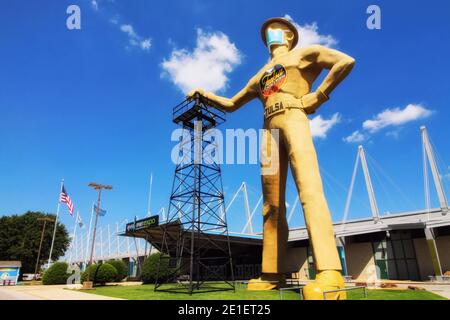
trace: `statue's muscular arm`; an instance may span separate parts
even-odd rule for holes
[[[303,107],[310,113],[314,113],[317,108],[328,99],[328,97],[343,79],[344,80],[351,71],[355,63],[355,59],[346,54],[333,49],[328,48],[318,45],[314,45],[304,49],[301,55],[301,60],[303,60],[310,65],[312,71],[318,75],[323,69],[330,70],[316,91],[302,97]]]
[[[244,88],[231,98],[228,98],[216,95],[211,92],[206,92],[202,89],[198,88],[193,90],[188,93],[187,98],[192,99],[196,93],[198,93],[212,102],[213,105],[219,109],[225,112],[233,112],[235,111],[253,99],[257,98],[258,94],[255,88],[255,77],[253,77],[247,84]]]

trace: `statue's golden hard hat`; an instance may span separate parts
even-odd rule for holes
[[[294,35],[294,37],[291,49],[295,48],[299,40],[299,36],[297,28],[294,26],[292,22],[285,18],[281,17],[273,17],[275,18],[271,18],[264,22],[261,28],[261,34],[264,45],[268,46],[267,45],[266,36],[266,30],[268,26],[272,23],[277,22],[283,24],[290,29],[291,33],[292,31]]]

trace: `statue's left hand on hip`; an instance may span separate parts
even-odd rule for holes
[[[324,101],[322,101],[320,94],[321,93],[315,92],[311,92],[311,93],[304,95],[301,99],[303,108],[307,114],[314,114]]]

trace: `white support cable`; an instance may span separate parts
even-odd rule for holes
[[[382,175],[397,191],[402,197],[404,201],[409,203],[412,207],[414,207],[414,203],[410,200],[402,190],[394,181],[385,171],[381,166],[374,158],[369,155],[371,154],[366,154],[368,162],[374,167],[372,168],[379,170]]]
[[[449,209],[448,203],[446,197],[442,184],[442,182],[440,178],[440,174],[437,166],[435,158],[434,153],[429,140],[427,131],[425,126],[421,127],[422,138],[422,142],[425,149],[425,152],[429,163],[433,178],[439,201],[442,212],[444,215],[448,213]]]
[[[75,239],[75,262],[78,258],[78,248],[79,242],[79,238],[76,234]]]
[[[347,194],[349,189],[348,186],[344,186],[341,182],[330,173],[326,171],[323,167],[320,167],[321,174],[322,173],[324,173],[329,179],[332,182],[338,187],[345,193]],[[366,202],[356,194],[353,194],[352,196],[352,200],[357,202],[362,205]],[[346,201],[346,198],[342,198],[343,201]],[[341,193],[337,190],[334,192],[339,193]],[[330,186],[332,185],[330,184],[329,184]],[[334,187],[333,190],[335,190]]]
[[[82,262],[82,260],[84,256],[84,248],[83,244],[84,240],[83,241],[84,237],[82,232],[80,232],[80,255],[79,259],[77,256],[77,262]]]
[[[427,219],[429,222],[431,213],[430,202],[429,180],[428,172],[427,159],[427,158],[425,145],[423,142],[422,147],[422,153],[423,167],[424,187],[425,205],[427,213]]]
[[[253,221],[253,218],[255,214],[257,209],[262,202],[263,198],[263,196],[261,195],[257,203],[251,213],[250,220],[251,221]]]
[[[119,224],[120,223],[116,222],[116,242],[117,252],[117,256],[120,256],[120,246],[119,229]]]
[[[288,216],[288,222],[289,224],[291,220],[295,210],[299,202],[299,197],[297,194],[297,196],[292,207]]]
[[[376,223],[380,221],[379,213],[377,204],[373,187],[365,155],[365,152],[363,146],[359,145],[360,158],[362,167],[365,179],[367,192],[368,192],[371,211],[373,218],[375,222]]]
[[[437,166],[440,172],[443,167],[444,169],[444,174],[442,175],[443,174],[440,175],[442,184],[443,184],[444,194],[446,194],[445,190],[448,188],[447,190],[450,190],[449,185],[447,183],[447,179],[444,178],[445,174],[450,174],[450,166],[448,166],[438,151],[438,150],[431,137],[427,134],[428,139],[432,150],[435,156]]]
[[[77,211],[77,214],[75,219],[73,235],[72,236],[72,240],[70,253],[69,262],[68,260],[69,266],[72,262],[72,260],[74,251],[77,252],[76,243],[76,234],[78,222],[79,215],[79,211]]]
[[[103,233],[103,229],[100,225],[99,231],[100,235],[100,259],[103,259]]]
[[[375,182],[377,182],[380,188],[383,192],[385,196],[387,199],[386,203],[388,202],[390,202],[388,203],[394,207],[394,203],[390,193],[387,189],[381,178],[378,174],[377,169],[373,164],[368,154],[366,154],[366,159],[368,164],[372,169],[371,173],[371,177],[374,177]]]
[[[92,203],[90,219],[88,232],[86,244],[85,257],[84,261],[86,265],[88,261],[88,257],[89,245],[91,241],[91,232],[93,219],[94,211],[94,203]]]
[[[353,193],[354,186],[356,178],[357,171],[360,157],[360,152],[358,148],[358,150],[353,171],[350,185],[349,187],[344,210],[343,219],[342,218],[343,229],[345,229],[349,211],[351,201]]]
[[[108,237],[108,256],[112,257],[110,256],[112,256],[111,247],[111,237],[110,230],[110,226],[108,223],[107,227]]]
[[[131,253],[130,246],[129,237],[126,237],[127,253],[127,255],[130,259],[131,257]],[[125,219],[125,222],[128,223],[128,221],[129,220]]]
[[[322,179],[324,186],[324,192],[326,196],[328,194],[328,190],[330,190],[330,194],[332,194],[340,201],[346,201],[344,200],[343,200],[342,196],[327,179],[329,177],[325,174],[325,170],[323,170],[320,166],[320,171],[322,174]],[[345,191],[347,191],[346,189]]]
[[[222,214],[224,215],[220,217],[223,221],[225,215],[228,211],[228,210],[231,206],[235,200],[238,194],[241,190],[243,188],[244,182],[243,182],[233,196],[231,201],[229,202],[224,211]]]
[[[249,203],[247,190],[245,181],[244,183],[243,181],[243,185],[242,189],[244,197],[245,212],[246,214],[247,222],[242,231],[242,233],[246,233],[253,234],[253,228],[251,218],[250,208]]]

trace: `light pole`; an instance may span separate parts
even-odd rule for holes
[[[100,213],[101,193],[102,189],[108,190],[112,190],[113,187],[110,185],[104,185],[93,182],[88,185],[88,186],[94,188],[92,189],[98,190],[98,194],[97,205],[95,215],[95,220],[93,232],[93,236],[91,248],[90,258],[88,266],[87,265],[88,271],[87,279],[88,280],[83,283],[83,287],[86,289],[90,289],[93,287],[93,283],[90,279],[91,268],[93,260],[93,255],[95,243],[96,231],[99,213]]]
[[[33,280],[37,280],[37,273],[39,265],[39,262],[41,251],[44,235],[46,224],[48,222],[52,222],[55,220],[48,217],[43,217],[45,218],[37,218],[37,221],[42,221],[44,222],[42,230],[39,248],[36,262],[34,275],[33,276]]]

